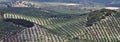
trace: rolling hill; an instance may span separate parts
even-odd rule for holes
[[[91,12],[84,14],[65,14],[61,13],[63,14],[50,10],[43,9],[29,8],[22,8],[18,7],[14,8],[1,8],[0,11],[4,13],[1,13],[1,20],[4,21],[0,23],[8,23],[3,26],[11,25],[13,25],[9,27],[14,27],[16,28],[17,26],[17,29],[10,29],[10,31],[6,34],[4,35],[8,35],[6,36],[4,36],[3,39],[4,42],[119,42],[120,38],[120,21],[119,23],[120,19],[119,20],[120,16],[120,12],[116,12],[112,11],[110,13],[105,10],[104,11],[102,10],[97,10],[93,12]],[[98,22],[96,22],[90,26],[86,27],[85,24],[86,26],[87,21],[93,21],[98,19],[105,14],[106,15],[106,13],[110,14],[112,14],[107,16],[103,19]],[[2,29],[4,30],[1,34],[5,34],[3,32],[7,32],[5,30],[8,30],[5,28],[9,28],[7,27]],[[93,17],[97,17],[98,18],[93,18]],[[101,14],[103,15],[98,15]],[[0,29],[2,30],[1,27]],[[8,33],[10,32],[11,34]],[[88,19],[89,18],[91,19]],[[16,33],[13,33],[14,32]]]

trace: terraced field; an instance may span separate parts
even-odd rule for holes
[[[119,42],[120,40],[120,16],[119,18],[120,14],[118,14],[120,13],[108,16],[104,19],[103,19],[100,21],[92,25],[93,26],[86,27],[85,24],[87,20],[86,21],[87,14],[61,14],[63,15],[59,14],[53,14],[39,15],[35,16],[22,14],[10,13],[4,13],[3,17],[1,18],[6,19],[21,19],[21,20],[23,19],[27,21],[29,21],[35,24],[34,25],[33,27],[29,27],[29,28],[24,26],[18,25],[17,25],[13,23],[13,25],[18,27],[22,29],[22,30],[19,32],[6,38],[4,38],[4,42]],[[17,22],[21,22],[23,21],[19,21]],[[11,22],[6,22],[9,23]],[[23,29],[21,28],[25,28]]]

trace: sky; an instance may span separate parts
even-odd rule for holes
[[[79,2],[79,1],[83,1],[83,0],[32,0],[32,1],[46,2],[47,1],[47,2]],[[105,3],[106,4],[106,3],[111,3],[112,1],[120,1],[120,0],[87,0],[87,1],[97,2],[97,3]],[[5,1],[8,2],[9,1],[10,2],[10,1],[16,1],[16,0],[0,0],[0,2],[5,2]],[[25,0],[25,1],[30,1],[30,0]],[[85,0],[84,0],[85,1]]]

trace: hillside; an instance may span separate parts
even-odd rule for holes
[[[112,15],[109,15],[105,17],[105,18],[98,22],[95,21],[95,24],[92,25],[87,27],[85,26],[87,22],[87,20],[93,21],[99,19],[99,17],[100,17],[105,14],[106,16],[106,10],[103,11],[102,10],[98,10],[91,12],[90,12],[86,14],[63,14],[62,12],[62,14],[51,10],[30,8],[1,8],[0,11],[4,13],[1,13],[1,20],[4,21],[0,23],[8,23],[3,26],[12,25],[14,25],[12,26],[9,27],[13,27],[15,26],[15,28],[17,27],[17,29],[10,29],[9,33],[10,31],[12,34],[12,35],[8,33],[6,34],[8,35],[6,39],[4,39],[5,37],[3,38],[4,40],[4,42],[89,42],[87,41],[92,42],[119,42],[120,38],[119,40],[120,36],[119,38],[120,32],[119,34],[120,28],[119,26],[120,22],[119,24],[120,18],[119,20],[120,14],[119,14],[120,12],[116,12],[112,11],[110,13],[108,12],[107,13]],[[99,16],[98,18],[93,18],[91,17],[96,17]],[[4,31],[5,32],[7,31],[5,31],[8,27],[6,27]],[[92,18],[93,19],[88,19],[88,18]],[[11,32],[17,32],[13,34],[14,33]],[[108,11],[110,10],[107,10],[107,12]],[[103,15],[98,15],[101,14]],[[96,13],[100,13],[98,14]],[[2,26],[1,24],[0,26]],[[3,34],[2,32],[1,34]],[[93,14],[95,15],[92,15]]]

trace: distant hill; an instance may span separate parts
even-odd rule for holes
[[[58,3],[56,2],[61,3],[74,3],[81,4],[87,7],[90,6],[106,6],[104,5],[108,6],[119,6],[119,1],[120,2],[119,0],[28,0],[30,1],[26,0],[14,0],[10,2],[23,1],[28,1],[29,2],[34,1],[36,3],[37,2],[41,2],[39,3],[44,2],[55,2]],[[118,5],[117,5],[117,4],[118,4]]]
[[[5,1],[0,1],[3,2],[10,2],[23,1],[28,1],[29,2],[34,1],[35,3],[38,2],[54,2],[58,3],[56,2],[63,3],[71,3],[82,4],[86,6],[99,6],[104,5],[100,3],[87,0],[28,0],[30,1],[26,0],[10,0],[12,1],[7,0]]]

